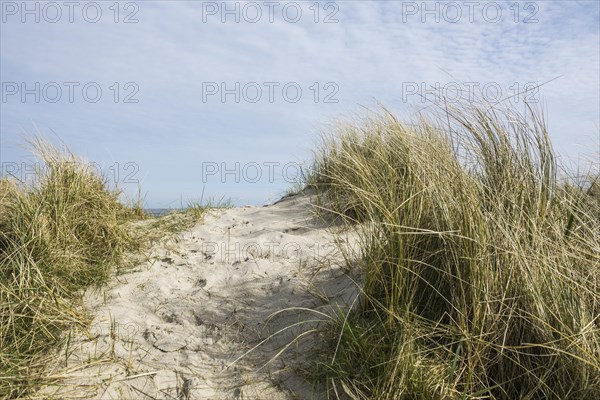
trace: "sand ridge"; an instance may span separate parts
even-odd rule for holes
[[[327,315],[347,309],[355,300],[358,292],[339,250],[339,245],[356,247],[355,235],[316,218],[310,205],[314,198],[307,193],[288,197],[275,204],[262,207],[245,207],[210,211],[203,221],[170,242],[154,248],[152,259],[130,272],[117,276],[101,291],[86,293],[87,304],[95,316],[88,333],[71,339],[63,354],[68,354],[66,366],[68,372],[59,385],[45,388],[39,393],[63,398],[83,396],[106,399],[154,398],[159,399],[317,399],[325,396],[323,387],[309,383],[298,370],[307,362],[314,361],[322,344],[319,335]]]

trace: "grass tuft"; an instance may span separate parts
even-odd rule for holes
[[[570,178],[558,163],[541,113],[529,106],[522,114],[512,107],[501,109],[478,104],[462,104],[406,124],[384,109],[357,122],[339,124],[334,132],[323,139],[310,180],[328,209],[360,229],[364,257],[360,261],[365,277],[363,305],[337,321],[332,346],[336,350],[331,362],[321,365],[321,370],[336,391],[343,390],[354,399],[600,399],[600,204],[598,175],[590,174],[584,179]]]
[[[52,350],[59,342],[63,331],[75,325],[85,325],[88,321],[81,303],[83,290],[89,286],[103,284],[115,266],[120,263],[126,250],[136,248],[136,240],[126,233],[125,224],[135,213],[121,205],[118,192],[109,189],[106,181],[67,150],[59,149],[40,139],[34,139],[30,142],[32,150],[42,163],[36,170],[34,178],[24,183],[15,179],[0,179],[0,398],[17,398],[28,394],[44,381],[43,368]]]

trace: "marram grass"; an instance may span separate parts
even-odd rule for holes
[[[585,179],[571,179],[561,167],[551,145],[542,114],[531,108],[520,114],[511,108],[502,110],[468,103],[409,124],[401,122],[385,109],[354,122],[338,124],[333,134],[324,137],[310,180],[326,207],[360,229],[363,250],[360,262],[365,278],[362,306],[334,323],[333,358],[319,367],[335,393],[343,392],[355,399],[600,399],[600,180],[592,173]]]
[[[113,269],[122,259],[124,252],[135,247],[136,243],[127,233],[124,224],[135,213],[120,205],[118,191],[109,189],[104,179],[66,150],[58,149],[41,140],[34,139],[31,144],[36,155],[42,162],[33,179],[23,183],[13,178],[0,180],[0,398],[17,398],[28,394],[47,379],[43,372],[52,350],[58,343],[64,330],[87,321],[81,302],[82,292],[86,287],[104,283]]]

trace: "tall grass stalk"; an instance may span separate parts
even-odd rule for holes
[[[43,140],[35,139],[31,143],[33,151],[42,163],[36,169],[34,178],[24,182],[13,178],[0,180],[0,398],[17,398],[25,395],[44,381],[43,367],[60,340],[62,331],[77,325],[85,325],[88,321],[81,304],[82,292],[87,286],[105,283],[111,271],[121,260],[125,250],[132,248],[136,243],[126,232],[123,223],[133,215],[120,204],[118,191],[109,189],[105,180],[65,149],[57,149]]]
[[[598,176],[593,174],[584,182],[569,179],[557,160],[541,113],[530,107],[519,113],[513,106],[502,109],[479,104],[462,104],[419,119],[416,123],[403,123],[385,109],[357,121],[339,124],[332,134],[324,136],[310,181],[329,209],[360,228],[363,245],[364,297],[362,306],[337,322],[337,337],[332,340],[336,356],[321,369],[338,392],[343,389],[354,399],[600,399],[600,201]]]

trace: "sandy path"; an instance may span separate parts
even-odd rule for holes
[[[356,288],[346,274],[336,243],[355,243],[353,238],[314,219],[310,209],[311,196],[297,195],[267,207],[248,207],[211,211],[198,226],[179,235],[172,243],[153,248],[153,259],[131,272],[117,277],[100,293],[87,293],[88,303],[95,316],[90,331],[91,337],[80,336],[72,339],[68,349],[68,377],[61,382],[61,387],[46,387],[42,392],[63,398],[82,395],[105,399],[155,398],[168,399],[307,399],[324,397],[323,388],[307,382],[297,370],[308,360],[314,361],[321,342],[313,329],[324,324],[316,322],[296,324],[307,319],[321,320],[325,317],[314,312],[295,310],[284,311],[268,319],[273,313],[288,308],[306,308],[330,314],[338,305],[345,309],[356,298]],[[243,357],[246,352],[274,333],[285,329]],[[268,365],[263,366],[283,349],[283,353]]]

